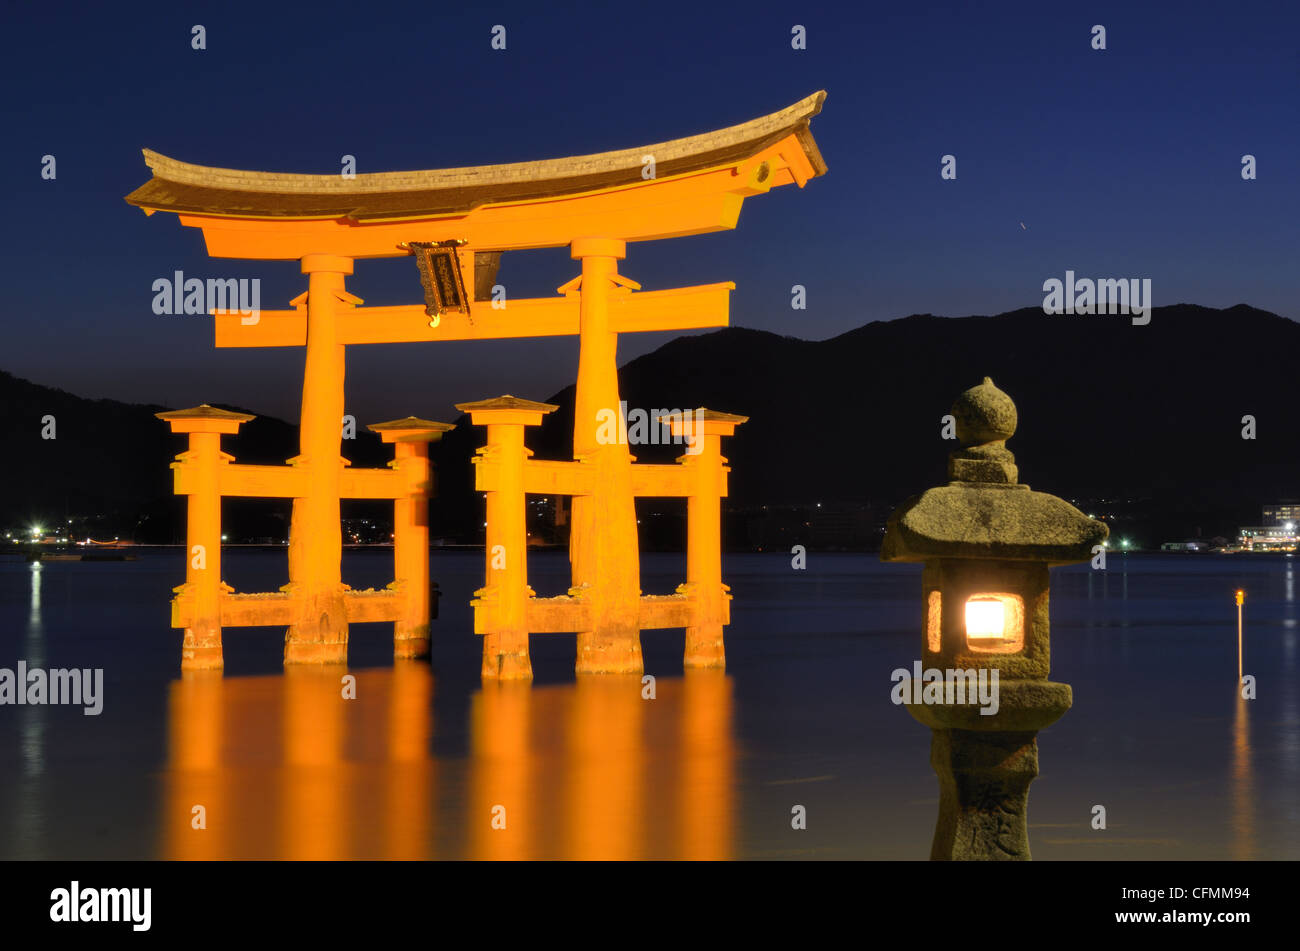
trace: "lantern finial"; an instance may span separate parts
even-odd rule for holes
[[[1011,398],[994,384],[990,377],[985,376],[979,385],[969,388],[957,397],[951,411],[955,421],[956,434],[962,448],[950,454],[948,469],[950,480],[961,482],[1015,484],[1019,480],[1013,454],[1005,448],[1005,443],[1015,432],[1018,420],[1017,410]]]

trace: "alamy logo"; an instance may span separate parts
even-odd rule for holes
[[[648,412],[640,408],[628,410],[626,401],[621,401],[618,410],[607,408],[599,410],[596,415],[598,426],[596,437],[598,443],[604,445],[616,444],[651,445],[685,444],[688,456],[697,454],[703,449],[699,436],[702,432],[703,414],[698,410],[653,409]],[[680,432],[675,434],[662,419],[680,423]]]
[[[81,888],[79,882],[74,879],[68,888],[55,888],[50,895],[51,900],[50,919],[54,922],[131,922],[134,931],[148,931],[151,926],[151,888]]]
[[[182,271],[175,271],[173,278],[159,278],[153,282],[152,289],[155,293],[152,304],[153,312],[158,315],[204,315],[214,311],[221,312],[238,311],[241,315],[241,324],[254,325],[260,321],[260,279],[234,278],[201,280],[197,278],[185,278]]]
[[[1151,320],[1151,279],[1104,279],[1075,278],[1075,272],[1067,269],[1064,282],[1055,278],[1045,281],[1042,288],[1046,295],[1043,301],[1043,312],[1049,315],[1094,315],[1133,314],[1132,325],[1147,325]]]
[[[101,714],[103,706],[103,669],[56,669],[28,668],[25,661],[19,660],[16,669],[0,668],[0,704],[31,705],[84,705],[83,715],[93,716]]]
[[[995,669],[922,669],[922,661],[915,661],[912,672],[899,667],[892,672],[891,679],[895,684],[891,692],[891,700],[896,705],[907,703],[921,705],[979,705],[981,715],[995,715],[999,708],[999,671]]]

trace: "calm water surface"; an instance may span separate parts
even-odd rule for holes
[[[929,732],[890,700],[890,672],[920,657],[920,569],[880,564],[874,555],[810,554],[807,571],[794,571],[783,555],[729,555],[723,569],[734,596],[726,675],[682,672],[682,631],[643,632],[646,669],[657,677],[657,699],[642,700],[640,678],[573,676],[574,635],[533,636],[534,685],[481,688],[468,600],[482,579],[482,553],[434,551],[431,568],[444,593],[431,662],[391,662],[391,625],[353,625],[349,668],[281,671],[282,631],[276,628],[226,630],[226,675],[180,678],[179,633],[168,629],[168,598],[184,574],[181,550],[143,550],[137,563],[27,563],[0,558],[0,667],[103,667],[104,713],[89,718],[77,707],[0,706],[0,858],[926,858],[937,807],[937,784],[928,764]],[[1105,574],[1077,567],[1052,571],[1053,678],[1074,686],[1074,709],[1039,736],[1041,775],[1031,788],[1030,833],[1035,859],[1300,858],[1300,711],[1294,559],[1283,556],[1162,556],[1113,556]],[[284,552],[232,549],[224,555],[226,580],[242,591],[273,590],[287,580]],[[382,587],[392,575],[390,555],[360,551],[345,554],[344,579],[355,587]],[[1246,671],[1258,678],[1258,700],[1237,700],[1234,590],[1246,588]],[[559,552],[530,555],[530,581],[541,596],[567,588],[567,559]],[[645,592],[669,593],[684,574],[684,556],[646,555],[642,563]],[[357,700],[341,699],[340,677],[356,674]],[[190,829],[191,808],[205,806],[207,830]],[[807,808],[807,830],[789,827],[794,805]],[[1105,832],[1089,827],[1097,803],[1108,810]],[[490,827],[496,806],[505,806],[506,829]]]

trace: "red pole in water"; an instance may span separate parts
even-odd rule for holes
[[[1235,598],[1238,609],[1238,688],[1242,685],[1243,669],[1243,643],[1242,620],[1242,607],[1244,603],[1244,590],[1238,589],[1235,594]]]

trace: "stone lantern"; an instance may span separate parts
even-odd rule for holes
[[[1070,686],[1049,681],[1049,567],[1088,560],[1109,530],[1063,500],[1019,483],[1014,457],[1004,444],[1016,430],[1017,412],[1013,401],[987,378],[959,396],[951,409],[960,446],[948,456],[949,483],[907,500],[888,520],[881,560],[921,562],[924,612],[922,662],[928,689],[912,682],[903,697],[911,715],[932,729],[931,763],[939,779],[942,799],[930,858],[937,860],[1028,860],[1027,789],[1038,773],[1036,733],[1062,716],[1073,703]],[[966,694],[976,679],[992,685],[995,702],[982,704]]]

